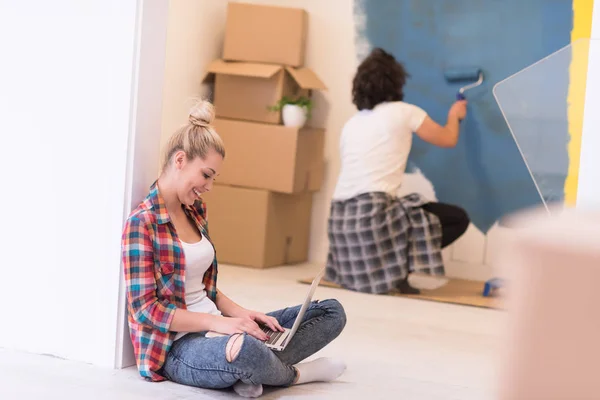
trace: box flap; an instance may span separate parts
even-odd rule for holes
[[[286,69],[299,86],[303,89],[318,89],[323,90],[327,89],[325,85],[315,73],[311,70],[307,68],[296,68],[286,67]]]
[[[244,76],[263,78],[270,78],[280,71],[282,67],[278,65],[253,63],[237,62],[230,62],[219,59],[210,63],[207,70],[208,73],[217,74]]]

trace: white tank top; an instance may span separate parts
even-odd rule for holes
[[[210,241],[203,237],[199,242],[192,244],[181,242],[183,248],[185,260],[185,300],[188,311],[217,315],[221,315],[215,304],[207,295],[203,281],[204,275],[211,265],[215,257],[214,249]],[[186,332],[178,332],[175,338],[175,341],[186,334]]]

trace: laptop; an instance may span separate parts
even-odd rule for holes
[[[261,326],[261,330],[271,337],[264,342],[266,346],[274,351],[283,351],[287,346],[302,322],[304,316],[311,303],[314,293],[325,271],[324,267],[313,280],[305,299],[291,329],[284,328],[284,332],[275,332],[266,326]],[[225,336],[222,334],[210,331],[205,335],[207,337]]]
[[[296,332],[303,320],[303,318],[312,300],[315,291],[325,271],[324,267],[313,280],[306,297],[305,298],[300,310],[291,329],[284,328],[284,332],[277,331],[275,332],[266,326],[260,328],[271,337],[264,342],[267,347],[275,351],[283,351],[286,347]]]

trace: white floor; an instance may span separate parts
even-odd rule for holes
[[[503,312],[387,296],[363,295],[342,290],[319,287],[315,297],[321,299],[335,297],[345,306],[349,322],[340,337],[316,355],[344,358],[348,366],[347,370],[336,382],[308,384],[285,389],[266,389],[263,399],[298,399],[303,398],[338,399],[357,398],[380,399],[395,398],[404,400],[457,399],[485,400],[494,398],[496,359],[500,342],[500,332],[505,316]],[[0,349],[0,399],[108,399],[115,400],[240,398],[231,391],[201,390],[169,383],[149,383],[142,380],[135,369],[109,370],[46,356],[21,353]],[[220,289],[245,307],[268,311],[301,302],[309,286],[296,283],[296,279],[314,275],[318,266],[302,265],[263,270],[221,266],[219,278]]]

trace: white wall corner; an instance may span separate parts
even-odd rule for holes
[[[132,72],[133,76],[131,91],[130,126],[127,160],[127,175],[125,185],[125,199],[123,213],[125,218],[145,197],[150,186],[156,178],[156,167],[159,162],[159,145],[161,137],[163,90],[165,78],[165,61],[169,4],[169,0],[138,0],[138,12],[136,26],[135,58]],[[127,323],[125,287],[122,270],[121,275],[119,292],[115,363],[116,369],[136,365]]]

